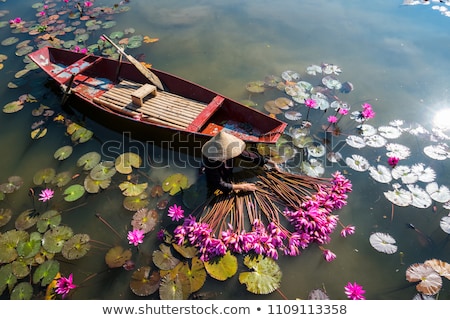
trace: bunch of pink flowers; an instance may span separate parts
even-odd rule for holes
[[[209,261],[212,257],[223,256],[228,251],[235,253],[246,253],[253,252],[278,260],[280,250],[286,255],[293,256],[299,255],[303,249],[307,248],[310,244],[315,243],[322,245],[330,242],[330,236],[338,223],[338,216],[331,213],[347,204],[347,193],[352,191],[352,183],[339,172],[335,172],[331,184],[322,186],[316,194],[303,203],[302,207],[296,210],[284,210],[283,214],[293,227],[293,231],[289,231],[272,221],[265,227],[262,221],[255,219],[252,223],[252,230],[237,232],[230,226],[217,237],[208,224],[196,221],[195,217],[191,216],[184,219],[184,223],[176,227],[174,231],[174,241],[179,245],[187,243],[197,248],[203,261]],[[353,226],[347,226],[341,235],[345,237],[353,233],[355,229]],[[326,259],[334,254],[328,253],[325,258],[328,262],[335,259]]]

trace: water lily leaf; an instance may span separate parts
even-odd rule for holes
[[[98,152],[92,151],[94,152],[89,152],[80,157],[77,161],[77,166],[79,167],[83,167],[84,170],[89,170],[93,169],[96,165],[100,163],[101,157],[101,156]]]
[[[215,279],[220,281],[224,281],[230,278],[236,274],[238,267],[237,258],[228,251],[225,255],[217,259],[217,260],[205,262],[205,268],[208,274]]]
[[[73,151],[73,147],[69,145],[68,145],[61,147],[55,151],[54,156],[54,158],[58,160],[62,160],[66,159],[71,155]]]
[[[115,175],[116,171],[117,172],[114,166],[114,162],[110,161],[103,161],[99,163],[90,171],[90,177],[95,180],[103,180],[108,179]]]
[[[148,183],[135,184],[129,181],[125,181],[119,184],[120,191],[121,190],[123,195],[128,196],[137,196],[144,192],[148,186]]]
[[[7,183],[0,184],[0,191],[4,193],[11,193],[19,189],[23,184],[23,178],[19,176],[10,176]]]
[[[130,211],[137,211],[148,206],[149,205],[148,194],[144,192],[136,196],[132,196],[126,197],[124,198],[123,203],[124,208]]]
[[[71,137],[72,142],[76,142],[83,143],[89,140],[93,137],[93,133],[92,131],[85,128],[81,127],[72,134]]]
[[[180,173],[176,173],[168,177],[163,181],[162,186],[162,187],[165,192],[169,192],[170,195],[174,195],[183,189],[187,188],[188,184],[188,177]]]
[[[2,40],[1,44],[5,46],[7,46],[17,43],[19,40],[19,38],[12,36],[13,37],[9,37],[3,40]]]
[[[10,299],[13,300],[31,300],[31,299],[33,295],[33,288],[31,284],[27,282],[21,282],[15,286],[10,295]]]
[[[193,258],[197,255],[198,251],[197,248],[194,247],[189,245],[183,244],[184,245],[179,245],[175,243],[173,243],[173,248],[185,258],[189,258],[187,259]]]
[[[17,79],[22,77],[27,74],[30,70],[28,69],[22,69],[15,73],[14,77]]]
[[[112,32],[110,35],[110,38],[113,39],[119,39],[123,37],[124,36],[124,32],[120,31],[114,31],[116,32]]]
[[[150,193],[151,197],[155,198],[156,197],[160,197],[164,194],[164,190],[163,190],[161,185],[156,185],[151,188]]]
[[[159,216],[157,211],[153,209],[143,208],[139,210],[133,215],[133,217],[131,222],[131,226],[135,229],[138,229],[144,232],[144,234],[154,230],[155,227],[158,221]]]
[[[115,167],[117,171],[123,174],[127,174],[131,173],[133,168],[138,168],[140,167],[142,163],[142,159],[138,154],[130,152],[128,152],[120,155],[116,158],[115,163]]]
[[[24,211],[16,218],[15,223],[15,228],[18,230],[26,230],[30,228],[35,225],[39,217],[31,215],[34,211],[34,209],[29,209]]]
[[[27,258],[35,257],[34,256],[40,251],[41,245],[41,234],[37,232],[35,232],[30,235],[30,239],[27,241],[20,241],[18,244],[17,249],[18,255],[26,259]]]
[[[31,46],[25,46],[20,48],[15,52],[16,56],[22,57],[23,56],[24,56],[33,51],[33,47]]]
[[[160,274],[156,271],[151,272],[151,267],[149,266],[140,267],[140,268],[133,272],[130,282],[130,288],[135,295],[142,296],[149,296],[155,292],[159,289],[160,281]]]
[[[67,226],[57,226],[48,230],[44,233],[43,238],[42,245],[44,249],[51,253],[57,253],[61,252],[63,246],[66,240],[70,239],[73,235],[73,232],[71,228]]]
[[[105,261],[109,268],[115,268],[122,267],[125,263],[126,261],[131,259],[132,255],[132,253],[130,249],[125,249],[120,246],[116,246],[112,248],[106,253],[105,260]]]
[[[92,193],[98,193],[101,189],[105,189],[109,187],[111,183],[111,179],[110,178],[102,180],[95,180],[90,177],[91,176],[86,176],[84,182],[84,187],[87,192]]]
[[[86,255],[90,248],[91,247],[89,242],[90,238],[88,234],[76,234],[66,241],[63,246],[61,252],[64,258],[69,260],[73,260],[78,259]]]
[[[44,183],[50,183],[54,178],[56,174],[56,173],[55,169],[51,168],[44,168],[35,173],[35,174],[33,177],[33,181],[35,185],[41,185]]]
[[[255,294],[268,294],[274,291],[280,287],[282,273],[276,261],[270,258],[259,255],[258,257],[254,258],[247,256],[244,259],[244,264],[253,271],[249,272],[243,272],[239,274],[239,282],[246,285],[247,290]]]
[[[23,109],[24,105],[19,101],[13,101],[11,102],[10,102],[5,105],[4,104],[3,111],[5,113],[14,113],[19,111]]]
[[[191,293],[200,290],[203,286],[206,280],[207,275],[203,261],[201,261],[198,257],[194,257],[191,261],[191,268],[187,268],[187,272],[186,275],[190,282],[190,285]]]
[[[63,187],[67,185],[72,179],[72,175],[69,171],[65,171],[57,174],[56,175],[51,182],[53,184],[58,186],[59,187]]]
[[[157,250],[153,251],[152,258],[153,256],[153,262],[159,269],[164,270],[169,270],[174,268],[180,261],[180,260],[173,256],[169,246],[160,243],[159,250]]]
[[[251,93],[263,93],[265,90],[265,86],[264,88],[265,83],[262,81],[253,81],[246,84],[246,90],[250,92]]]
[[[33,275],[33,283],[36,284],[41,283],[41,286],[46,286],[50,284],[53,280],[59,271],[60,265],[59,267],[59,262],[55,260],[49,260],[47,261],[46,261],[42,264],[38,266]]]
[[[1,295],[6,288],[8,288],[10,292],[11,291],[17,282],[17,278],[12,272],[12,264],[8,264],[1,267],[0,268],[0,293]]]
[[[38,232],[42,233],[46,232],[48,228],[53,228],[59,225],[62,219],[60,212],[56,210],[48,210],[39,216],[39,219],[36,224]]]
[[[152,38],[148,36],[144,36],[143,41],[143,42],[148,43],[153,43],[159,41],[159,38]]]
[[[19,257],[16,260],[11,263],[12,267],[13,274],[19,279],[22,279],[30,275],[31,269],[31,267],[34,262],[34,257],[27,258]]]
[[[27,241],[29,238],[29,234],[25,231],[12,229],[0,235],[0,263],[9,263],[15,260],[18,256],[17,249],[16,251],[17,246],[20,241]]]
[[[12,216],[12,210],[10,209],[4,208],[0,208],[0,227],[1,227],[5,225],[9,222]]]
[[[75,184],[70,186],[64,190],[63,195],[65,196],[64,199],[65,200],[69,202],[75,201],[82,197],[84,195],[85,191],[84,187],[83,186],[78,184]]]
[[[182,273],[173,276],[171,273],[166,275],[161,279],[161,283],[159,289],[160,298],[163,300],[186,300],[189,296],[191,292],[189,279]]]
[[[83,128],[82,126],[74,122],[73,122],[69,124],[66,129],[66,132],[70,135],[74,134],[77,130]]]

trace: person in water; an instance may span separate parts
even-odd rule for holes
[[[233,179],[233,170],[239,161],[243,161],[247,166],[254,167],[263,167],[267,164],[272,165],[277,171],[279,169],[276,163],[269,159],[265,158],[257,152],[253,152],[246,150],[246,146],[245,142],[237,137],[222,130],[203,145],[202,150],[203,164],[203,168],[206,178],[209,194],[217,194],[221,192],[226,194],[232,191],[237,192],[241,191],[250,192],[257,190],[255,183],[245,182],[234,183]]]

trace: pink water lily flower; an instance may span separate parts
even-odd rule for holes
[[[19,17],[14,18],[16,19],[9,20],[9,23],[12,24],[18,24],[22,22],[22,19]]]
[[[348,284],[344,287],[345,289],[345,294],[347,295],[348,299],[355,300],[365,300],[364,294],[365,292],[365,290],[363,290],[363,287],[355,282],[353,283],[348,282]]]
[[[144,232],[142,230],[138,229],[134,229],[134,230],[128,232],[128,234],[127,239],[129,240],[129,244],[134,244],[132,245],[137,246],[142,243],[143,243],[144,236]]]
[[[340,235],[345,238],[346,237],[355,233],[355,226],[349,225],[347,226],[346,226],[341,230]]]
[[[45,202],[51,199],[54,195],[54,191],[52,189],[46,188],[40,192],[38,200],[44,202]]]
[[[177,221],[183,218],[184,218],[184,210],[180,207],[182,206],[177,206],[175,203],[174,205],[169,207],[168,211],[168,215],[172,220],[173,221]]]
[[[85,1],[84,4],[85,7],[91,7],[93,4],[93,2],[89,1]]]
[[[65,299],[69,292],[77,287],[78,286],[73,283],[73,274],[70,274],[68,278],[64,277],[61,277],[57,279],[55,291],[58,294],[62,295],[62,299]]]
[[[334,254],[331,250],[327,249],[322,249],[323,253],[323,255],[324,259],[328,262],[330,262],[336,259],[336,254]]]

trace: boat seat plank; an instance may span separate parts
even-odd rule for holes
[[[188,127],[187,129],[190,131],[196,131],[194,132],[200,131],[203,126],[211,117],[214,113],[223,103],[225,99],[221,96],[217,95],[207,106],[192,122]]]

